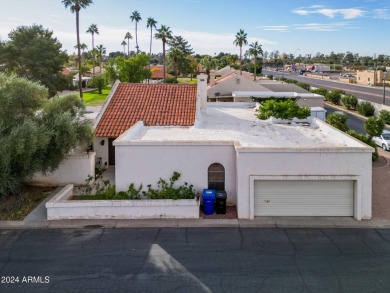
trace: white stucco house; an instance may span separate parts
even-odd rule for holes
[[[371,218],[371,148],[317,119],[312,118],[306,123],[278,124],[257,119],[253,103],[207,103],[207,76],[200,75],[197,86],[181,85],[158,85],[160,89],[153,89],[151,85],[141,85],[117,84],[97,124],[97,134],[106,135],[97,138],[95,151],[98,157],[108,157],[108,153],[107,138],[111,138],[115,157],[115,183],[118,190],[127,190],[130,183],[141,184],[154,184],[161,178],[169,178],[174,171],[182,173],[181,182],[189,182],[200,192],[205,188],[213,188],[226,190],[228,197],[228,203],[237,205],[238,217],[242,219],[252,219],[259,216],[327,216],[354,217],[359,220]],[[129,120],[129,109],[135,109],[136,115]],[[154,99],[160,101],[155,106],[151,106]],[[154,119],[149,118],[149,112]],[[168,117],[172,117],[169,123]]]

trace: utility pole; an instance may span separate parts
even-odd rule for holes
[[[385,84],[387,75],[389,72],[390,71],[386,71],[386,74],[385,72],[382,82],[383,80],[383,105],[385,105],[386,91],[386,82]]]

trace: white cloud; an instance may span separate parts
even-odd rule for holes
[[[289,26],[285,25],[281,25],[279,26],[261,26],[257,27],[257,28],[267,31],[274,31],[283,32],[287,32],[289,28]]]
[[[315,5],[307,8],[302,7],[294,10],[291,12],[301,15],[320,14],[330,18],[333,18],[337,16],[340,16],[345,19],[353,19],[361,17],[365,15],[366,13],[367,12],[359,8],[337,9],[326,8],[323,6],[319,5]]]
[[[339,31],[345,29],[355,29],[358,27],[353,26],[348,22],[339,22],[337,23],[319,23],[297,24],[288,25],[268,26],[260,26],[257,28],[267,31],[273,31],[286,32],[295,30],[318,31],[330,32]]]
[[[373,13],[374,16],[372,16],[376,19],[390,19],[390,13],[389,9],[375,9],[374,8]]]

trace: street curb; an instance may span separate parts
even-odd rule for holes
[[[275,228],[279,229],[292,228],[317,229],[341,229],[345,228],[360,229],[390,229],[390,220],[382,219],[375,219],[358,221],[352,218],[329,218],[323,219],[320,217],[316,218],[290,217],[265,217],[252,220],[226,219],[195,219],[191,220],[185,219],[163,219],[141,220],[70,220],[26,222],[22,221],[0,221],[0,230],[11,229],[95,229],[104,228],[108,229],[141,228],[214,228],[218,227],[223,228]]]

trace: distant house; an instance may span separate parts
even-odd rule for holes
[[[155,66],[151,66],[150,69],[152,73],[151,80],[158,81],[163,80],[164,78],[164,66],[162,65],[153,65]],[[173,76],[171,74],[167,73],[166,74],[166,78],[172,78]]]
[[[356,79],[356,83],[358,84],[365,85],[369,85],[373,86],[382,85],[384,75],[382,70],[375,70],[377,71],[369,70],[366,70],[362,71],[357,71]]]
[[[249,73],[243,72],[241,76],[236,70],[226,75],[216,79],[216,72],[212,70],[210,73],[210,82],[207,88],[207,94],[209,102],[231,102],[234,100],[232,94],[233,91],[271,91],[263,86],[258,84],[252,80],[253,78]]]
[[[92,82],[93,78],[88,76],[82,76],[82,88],[87,88],[88,86],[88,84]],[[73,84],[73,85],[77,87],[79,83],[79,74],[77,73],[73,78],[72,82]]]

